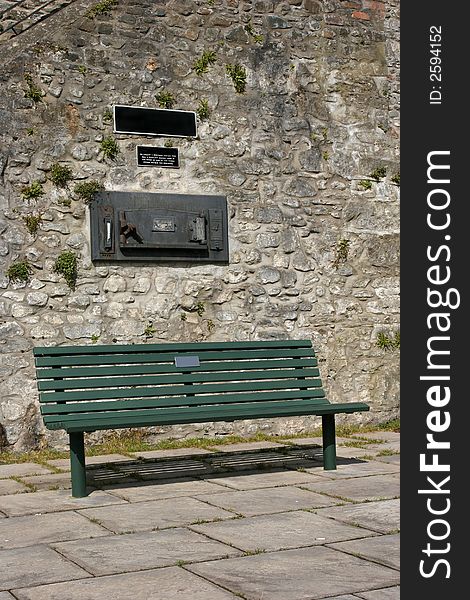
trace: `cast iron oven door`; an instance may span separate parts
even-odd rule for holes
[[[94,261],[171,261],[228,263],[228,241],[227,204],[224,196],[215,196],[110,192],[98,193],[90,207],[91,225],[92,257]]]

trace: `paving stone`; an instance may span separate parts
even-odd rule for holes
[[[87,572],[68,561],[53,550],[44,546],[32,546],[30,547],[5,550],[0,550],[0,563],[2,567],[0,571],[0,590],[39,585],[53,582],[78,579],[90,576]]]
[[[28,487],[14,480],[10,479],[2,479],[0,482],[0,496],[4,495],[15,494],[21,492],[25,492],[29,491]]]
[[[254,489],[266,487],[273,487],[289,485],[294,485],[318,481],[319,478],[309,473],[287,470],[277,470],[275,471],[254,471],[240,475],[221,475],[217,477],[208,478],[207,481],[228,487],[233,489],[244,490]]]
[[[368,477],[361,477],[349,479],[340,479],[332,481],[326,481],[303,485],[302,487],[316,492],[323,493],[353,501],[362,502],[374,500],[395,498],[400,495],[400,479],[393,475],[376,475]]]
[[[373,431],[371,432],[360,432],[352,434],[351,437],[358,437],[370,439],[379,439],[385,442],[395,442],[400,441],[400,433],[396,432],[386,431]]]
[[[376,502],[369,502],[362,504],[351,504],[339,507],[334,507],[326,509],[319,509],[316,514],[327,516],[341,521],[359,526],[382,533],[391,533],[400,529],[399,516],[400,502],[397,498],[396,500],[387,500]]]
[[[15,600],[13,596],[8,592],[4,591],[6,592],[0,592],[0,600]]]
[[[162,480],[154,484],[140,481],[134,486],[124,485],[113,487],[109,492],[131,502],[147,501],[185,496],[192,496],[210,494],[224,493],[226,488],[202,480],[186,478],[179,479]]]
[[[51,469],[47,469],[47,468],[41,465],[34,463],[19,463],[15,464],[0,464],[0,478],[19,477],[27,475],[44,474],[51,473]]]
[[[234,511],[245,516],[252,516],[264,514],[269,514],[302,509],[323,507],[341,503],[341,501],[312,492],[303,490],[296,487],[288,486],[279,488],[263,488],[252,490],[235,491],[219,493],[215,495],[206,495],[200,499],[223,508]]]
[[[187,569],[251,600],[312,600],[342,594],[350,594],[368,587],[378,588],[396,585],[399,580],[399,574],[394,570],[345,554],[323,547],[314,547],[222,560],[214,562],[187,565]]]
[[[245,551],[265,550],[269,551],[330,543],[334,541],[348,540],[375,534],[361,528],[343,525],[331,519],[305,511],[293,511],[271,515],[265,515],[212,523],[190,526],[194,531],[201,532],[210,537]]]
[[[22,481],[34,486],[38,490],[65,489],[71,489],[71,482],[70,473],[53,473],[53,474],[29,476],[20,478]]]
[[[69,542],[53,545],[59,552],[94,575],[110,575],[124,572],[144,570],[160,567],[174,565],[179,561],[192,562],[198,562],[241,555],[242,553],[228,546],[186,529],[177,528],[158,532],[148,532]]]
[[[382,451],[387,450],[400,453],[400,441],[394,441],[392,442],[384,442],[380,444],[369,444],[365,447],[372,452],[378,451]]]
[[[393,464],[399,466],[400,464],[400,454],[393,454],[395,455],[383,456],[377,456],[373,459],[376,461],[383,462],[390,464]]]
[[[80,512],[89,518],[96,519],[105,527],[116,533],[125,533],[173,527],[194,523],[199,520],[208,520],[233,518],[234,514],[212,506],[195,499],[182,497],[146,502],[141,502],[114,506],[112,511],[106,508],[87,509]]]
[[[308,468],[307,471],[318,476],[330,479],[334,479],[358,477],[399,472],[399,467],[382,462],[357,460],[351,459],[339,459],[337,470],[326,471],[322,469],[314,468]]]
[[[337,543],[334,543],[329,546],[338,550],[359,556],[398,570],[400,566],[400,534],[394,534],[392,535],[384,535],[356,540]]]
[[[208,457],[205,462],[215,471],[244,471],[258,469],[279,469],[283,467],[294,468],[305,465],[305,456],[289,452],[276,452],[263,451],[259,452],[254,452],[229,454],[225,455],[219,454],[215,456]],[[308,466],[316,465],[310,461]]]
[[[287,440],[285,441],[296,446],[317,446],[322,447],[323,443],[323,440],[321,436],[316,436],[318,437],[296,438]],[[337,437],[336,440],[337,445],[351,441],[349,438]]]
[[[110,463],[130,461],[133,460],[126,456],[118,454],[108,454],[108,455],[86,456],[86,466],[98,465]],[[65,470],[70,470],[70,461],[69,457],[64,459],[58,459],[48,460],[47,463],[57,468]]]
[[[210,447],[213,451],[226,453],[235,452],[247,452],[257,450],[269,449],[276,448],[284,448],[287,446],[284,444],[267,441],[261,441],[259,442],[239,443],[233,444],[221,445],[217,445]]]
[[[160,569],[95,578],[38,587],[30,589],[12,590],[18,600],[62,600],[66,599],[81,600],[103,600],[103,598],[115,598],[121,600],[179,600],[183,599],[198,600],[236,600],[236,596],[178,567],[169,567]]]
[[[194,456],[212,454],[211,450],[200,448],[177,448],[179,449],[158,450],[130,453],[131,455],[137,457],[135,458],[152,459],[167,458],[189,456]]]
[[[400,600],[400,586],[395,586],[387,588],[384,589],[374,590],[357,594],[359,598],[366,600]]]
[[[369,446],[367,449],[362,448],[350,447],[345,447],[337,446],[337,456],[347,458],[361,458],[367,456],[373,455],[376,453],[369,450]]]
[[[141,460],[115,464],[113,469],[107,468],[98,468],[91,470],[88,474],[88,479],[96,485],[109,485],[119,481],[132,480],[149,480],[206,475],[212,473],[211,468],[207,465],[200,461],[188,459],[179,460],[145,461]]]
[[[109,535],[109,531],[91,522],[83,516],[70,511],[60,513],[51,513],[40,515],[17,517],[12,517],[3,522],[0,534],[0,549],[30,546],[44,543],[65,541],[98,536]]]
[[[59,490],[55,491],[43,491],[32,493],[0,497],[0,510],[10,516],[19,516],[33,514],[73,510],[95,506],[104,506],[112,504],[116,504],[125,503],[125,501],[116,497],[101,491],[94,491],[89,496],[82,498],[72,498],[69,490]]]

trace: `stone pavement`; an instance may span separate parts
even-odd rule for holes
[[[373,441],[360,449],[349,446],[352,439],[338,441],[338,471],[323,471],[318,439],[291,440],[282,444],[260,443],[204,450],[193,449],[95,457],[88,461],[90,496],[80,499],[70,498],[68,462],[51,461],[50,466],[31,463],[0,465],[0,600],[99,600],[107,596],[117,600],[227,600],[241,598],[249,600],[309,600],[325,598],[332,600],[399,600],[399,434],[388,432],[368,435]]]

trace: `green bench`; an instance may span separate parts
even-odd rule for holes
[[[86,496],[86,478],[84,444],[84,433],[98,430],[247,419],[315,415],[322,416],[324,469],[336,469],[335,414],[369,410],[368,404],[354,402],[330,404],[323,391],[314,351],[310,340],[287,340],[281,341],[175,343],[126,345],[39,347],[34,350],[41,413],[46,427],[52,430],[65,429],[70,437],[72,496],[80,497]]]

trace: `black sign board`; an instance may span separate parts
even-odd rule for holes
[[[197,137],[196,113],[192,111],[187,111],[138,107],[119,105],[114,105],[114,132],[119,133],[143,135],[151,135],[173,137]]]
[[[136,146],[137,158],[137,166],[148,167],[179,168],[179,153],[178,148],[149,146]]]

